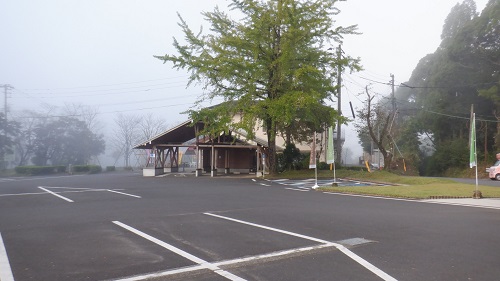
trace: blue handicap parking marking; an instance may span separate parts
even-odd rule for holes
[[[332,186],[332,184],[337,183],[338,186],[362,186],[377,185],[381,185],[381,184],[365,182],[361,182],[353,180],[339,179],[334,180],[332,179],[321,179],[316,182],[320,186]],[[315,184],[315,179],[303,179],[299,180],[285,179],[267,180],[274,183],[287,186],[292,186],[298,188],[304,188],[311,189]]]

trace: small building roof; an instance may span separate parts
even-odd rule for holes
[[[191,140],[196,137],[194,125],[192,120],[188,120],[158,135],[143,143],[137,145],[132,148],[137,149],[148,149],[152,148],[155,144],[182,144]],[[203,124],[199,122],[198,126],[203,126]]]
[[[135,149],[152,149],[156,145],[188,146],[192,146],[194,143],[185,144],[188,142],[196,138],[196,133],[195,126],[192,120],[188,120],[148,140],[133,147]],[[245,143],[251,146],[253,145],[249,143],[265,147],[269,146],[267,140],[256,137],[252,139],[248,139],[248,133],[242,129],[231,131],[236,135],[237,139],[236,143],[240,144]],[[199,122],[195,125],[201,130],[204,126],[203,122]],[[282,150],[283,148],[277,147],[278,150]]]

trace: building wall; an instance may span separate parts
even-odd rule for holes
[[[256,154],[255,149],[242,149],[224,148],[215,149],[216,160],[215,167],[218,172],[225,172],[226,168],[229,168],[229,172],[238,172],[247,173],[255,170],[256,166]],[[211,168],[211,162],[210,164],[211,154],[211,149],[203,149],[203,170],[206,172],[210,172]],[[226,164],[226,153],[228,158],[227,166]]]

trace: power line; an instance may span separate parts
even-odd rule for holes
[[[405,109],[397,109],[400,111],[410,110],[421,111],[427,112],[433,114],[447,117],[452,118],[466,120],[470,120],[470,116],[466,117],[457,115],[448,114],[435,111],[427,109],[414,107],[415,106],[408,106],[408,104],[403,103],[400,101],[397,102],[407,108]],[[500,120],[493,120],[478,118],[476,118],[476,120],[485,122],[496,123],[500,123]]]
[[[134,111],[138,111],[155,109],[172,107],[177,106],[193,105],[193,103],[184,103],[182,104],[173,104],[161,106],[143,108],[139,108],[124,110],[109,111],[107,112],[95,113],[98,115],[116,113],[127,112]],[[16,118],[35,118],[39,119],[50,118],[57,118],[72,117],[76,117],[84,115],[82,114],[70,114],[68,115],[59,115],[39,116],[16,116]]]
[[[39,96],[36,98],[48,98],[46,99],[55,98],[73,98],[93,96],[97,96],[112,95],[128,93],[141,92],[158,90],[174,88],[184,86],[182,85],[178,85],[167,87],[152,88],[150,87],[165,85],[170,85],[176,83],[183,83],[185,86],[186,82],[184,81],[180,81],[176,82],[152,85],[148,85],[133,87],[123,88],[109,89],[105,89],[86,91],[73,92],[47,93],[28,93],[31,95],[43,94],[45,95],[47,94],[56,95],[58,96]],[[73,95],[61,96],[61,94],[80,94],[78,95]],[[137,90],[130,90],[131,89],[139,89]],[[113,91],[120,91],[118,92],[111,92]],[[128,90],[130,91],[122,91],[124,90]],[[22,92],[26,94],[26,92]],[[91,94],[96,93],[98,94]]]
[[[453,86],[411,86],[404,83],[399,84],[394,86],[402,88],[421,89],[454,89],[464,87],[469,87],[485,85],[489,85],[500,84],[500,82],[486,82],[484,83],[480,83],[468,84]],[[374,83],[391,86],[391,82],[383,82],[375,80],[360,76],[356,76],[362,79],[363,79]]]
[[[85,86],[72,87],[58,88],[50,88],[46,89],[42,88],[28,89],[24,89],[22,90],[29,91],[38,91],[45,90],[43,91],[56,90],[79,89],[88,88],[103,87],[116,86],[132,84],[136,84],[140,83],[158,81],[182,78],[188,77],[188,75],[182,75],[184,76],[168,77],[169,78],[154,79],[138,81],[130,82],[126,82],[110,84],[97,85]]]

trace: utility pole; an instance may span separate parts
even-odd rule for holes
[[[5,121],[7,121],[8,105],[7,106],[8,91],[9,89],[13,89],[13,87],[12,86],[8,84],[3,84],[5,85],[0,85],[0,87],[3,87],[4,89],[4,115]]]
[[[394,80],[395,82],[394,77],[394,75],[392,74],[390,74],[391,79],[392,95],[391,94],[392,100],[392,109],[394,113],[396,111],[396,107],[395,92],[394,87],[395,89]]]
[[[338,50],[338,58],[337,62],[338,70],[337,84],[338,104],[338,112],[339,116],[342,116],[341,103],[341,86],[342,80],[341,76],[342,70],[342,66],[341,62],[342,56],[342,50],[341,45],[339,45]],[[336,161],[335,161],[339,166],[341,163],[341,152],[342,148],[341,137],[341,121],[339,120],[338,119],[337,128],[336,152]]]

